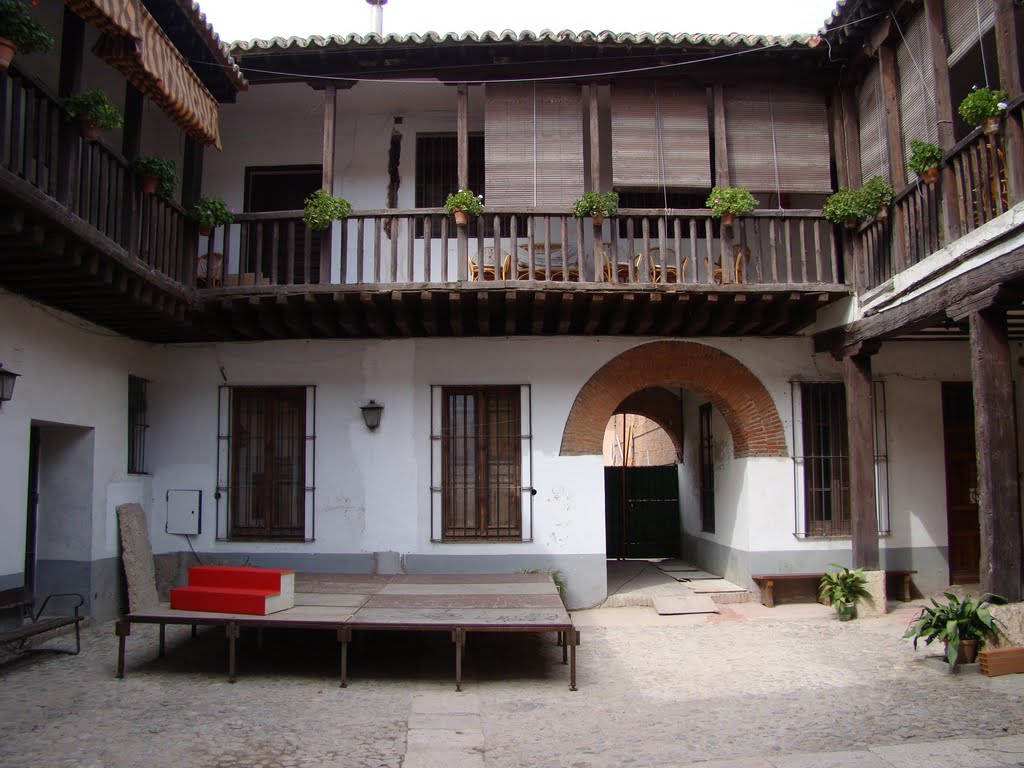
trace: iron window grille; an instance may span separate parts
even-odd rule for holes
[[[791,398],[795,509],[794,532],[799,537],[847,537],[851,535],[848,436],[844,384],[831,382],[791,382]],[[884,382],[873,382],[874,456],[876,510],[879,534],[889,534],[887,431]]]
[[[711,403],[705,403],[699,407],[700,446],[699,451],[700,503],[702,527],[702,532],[715,533],[714,457],[713,452],[712,415],[713,411]]]
[[[494,386],[450,386],[432,385],[431,390],[431,541],[532,541],[533,529],[532,445],[532,411],[530,385]]]
[[[147,473],[146,464],[146,437],[149,426],[147,416],[147,389],[148,381],[140,377],[129,375],[128,380],[128,422],[127,426],[128,438],[128,465],[127,470],[129,474],[143,474]]]
[[[311,541],[315,539],[315,454],[316,386],[221,386],[219,390],[217,458],[217,536],[219,540],[298,540]]]

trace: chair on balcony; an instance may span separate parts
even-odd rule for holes
[[[516,278],[520,280],[561,281],[579,281],[579,252],[572,244],[565,247],[560,243],[549,243],[546,249],[543,243],[533,243],[533,268],[531,273],[529,261],[531,244],[525,243],[518,246],[523,253],[517,254],[516,269]]]
[[[676,254],[673,248],[667,248],[665,252],[665,259],[661,258],[661,246],[655,246],[650,249],[649,255],[650,259],[651,281],[657,283],[678,283],[680,276],[685,283],[686,275],[686,270],[689,260],[689,255],[683,256],[680,262],[680,268],[678,273],[675,264]]]
[[[471,281],[486,280],[508,280],[511,262],[511,255],[503,250],[501,264],[495,269],[494,249],[490,245],[484,248],[482,259],[482,265],[477,265],[472,255],[468,255],[469,275]]]
[[[214,287],[218,286],[222,283],[223,267],[223,253],[214,252],[207,254],[200,254],[197,259],[196,268],[196,276],[195,278],[197,287]]]
[[[740,283],[744,282],[744,274],[746,266],[751,256],[751,248],[739,244],[733,245],[734,259],[734,263],[725,267],[730,273],[730,282],[736,283]],[[723,268],[720,261],[715,261],[712,273],[713,281],[717,284],[722,284],[723,280]],[[709,270],[712,269],[710,260],[706,258],[705,263]]]
[[[641,282],[640,277],[640,271],[642,260],[642,252],[627,256],[624,249],[624,244],[620,241],[618,245],[618,258],[613,260],[613,243],[602,243],[598,258],[598,267],[596,274],[601,276],[604,281],[619,283]],[[633,264],[632,281],[630,277],[630,260]]]

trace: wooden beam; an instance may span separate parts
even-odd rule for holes
[[[956,142],[946,43],[944,10],[942,0],[924,0],[927,25],[927,37],[933,63],[933,73],[934,94],[937,123],[938,144],[945,151],[952,149]],[[960,219],[958,207],[959,199],[957,194],[944,194],[942,198],[942,223],[947,243],[956,240],[961,234]],[[956,180],[952,164],[947,163],[942,168],[942,190],[952,190],[956,189]]]
[[[1018,289],[1001,284],[997,284],[953,304],[947,308],[946,313],[948,317],[958,322],[969,318],[973,314],[990,308],[1007,309],[1018,307],[1024,299],[1024,292]]]
[[[1003,90],[1007,90],[1012,98],[1020,94],[1022,89],[1020,70],[1020,54],[1016,22],[1015,3],[1010,0],[995,0],[995,30],[1000,86]],[[1004,134],[1008,190],[1011,203],[1024,200],[1024,128],[1021,121],[1021,112],[1019,109],[1006,116]]]
[[[843,362],[848,430],[850,481],[850,503],[853,561],[853,567],[874,570],[879,569],[879,554],[878,531],[875,494],[874,451],[874,412],[870,357],[865,355],[849,356]]]
[[[970,317],[971,362],[974,404],[981,536],[981,589],[1013,602],[1022,600],[1022,535],[1019,491],[1013,382],[1005,312],[996,308],[974,313]]]
[[[204,151],[203,146],[190,137],[185,137],[182,182],[182,206],[187,212],[202,194],[202,186]],[[182,248],[186,263],[182,272],[186,285],[195,286],[195,264],[199,241],[198,226],[190,219],[186,219],[184,226],[184,234]],[[227,269],[226,260],[223,269]]]
[[[878,49],[881,72],[881,81],[885,111],[886,128],[891,182],[897,193],[906,186],[906,176],[898,95],[898,82],[895,51],[892,47],[885,45]]]
[[[846,147],[843,89],[838,87],[832,91],[832,108],[831,113],[832,123],[831,127],[832,147],[836,167],[836,171],[839,185],[847,187],[851,185],[849,169],[849,154]]]
[[[125,84],[125,108],[122,138],[122,155],[129,161],[133,161],[139,156],[141,149],[142,129],[144,98],[142,93],[129,82]],[[140,204],[138,177],[134,172],[126,175],[126,186],[124,204],[128,214],[124,217],[125,230],[121,242],[126,242],[128,253],[138,254],[140,232],[139,228]]]
[[[460,188],[469,189],[469,119],[468,115],[469,109],[469,86],[465,83],[460,83],[457,88],[457,183]]]
[[[843,88],[840,92],[844,135],[845,151],[847,160],[849,185],[855,187],[860,187],[864,181],[861,171],[861,154],[858,118],[858,113],[855,96],[851,88]]]
[[[532,334],[539,335],[544,333],[545,325],[545,319],[547,304],[547,293],[543,292],[537,292],[533,298],[533,314],[531,328]]]
[[[322,186],[330,195],[334,193],[336,126],[337,96],[337,86],[330,82],[324,89],[324,110],[322,140]]]
[[[724,87],[720,84],[715,84],[713,88],[713,116],[715,159],[715,184],[721,187],[729,185],[728,145],[726,131],[726,119],[724,93]]]
[[[893,30],[892,19],[890,15],[886,15],[872,30],[864,41],[864,45],[865,53],[871,57],[875,57],[876,53],[888,40]]]
[[[602,192],[601,179],[600,133],[598,85],[595,81],[589,84],[589,120],[590,142],[590,168],[592,191]]]
[[[66,7],[64,7],[57,95],[62,99],[81,91],[84,56],[84,46],[85,30],[83,20]],[[55,198],[59,203],[66,204],[70,203],[73,181],[77,176],[77,155],[75,149],[79,141],[77,128],[67,120],[61,120],[58,136],[58,178]]]

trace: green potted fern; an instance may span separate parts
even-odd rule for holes
[[[190,218],[198,224],[200,236],[209,236],[215,227],[232,224],[233,220],[233,215],[227,205],[221,198],[215,197],[201,196],[194,204],[189,213]]]
[[[64,102],[64,109],[69,118],[79,121],[81,136],[88,141],[95,141],[99,138],[101,131],[115,129],[121,127],[123,123],[123,118],[120,112],[110,102],[105,92],[99,89],[94,89],[68,97]]]
[[[444,207],[448,213],[453,215],[458,226],[466,226],[470,216],[480,216],[484,213],[483,196],[474,194],[472,190],[461,188],[455,193],[451,193],[447,196]]]
[[[985,134],[993,134],[998,131],[1001,117],[1007,106],[1008,92],[1004,90],[994,90],[987,87],[979,87],[975,85],[958,106],[958,113],[965,123],[974,126],[980,126]]]
[[[154,194],[164,199],[168,199],[173,196],[179,182],[174,162],[166,158],[151,156],[140,156],[133,163],[133,168],[142,178],[142,190],[144,194],[150,195]]]
[[[303,221],[310,230],[317,231],[327,230],[333,221],[347,218],[352,213],[352,205],[344,198],[331,196],[326,190],[321,188],[312,193],[305,201]]]
[[[928,645],[937,640],[945,643],[945,656],[952,669],[959,663],[973,663],[979,643],[996,634],[996,626],[989,610],[992,599],[1000,599],[990,594],[984,594],[976,599],[969,595],[961,599],[948,592],[943,594],[948,601],[943,604],[932,598],[932,606],[924,606],[903,635],[904,639],[913,639],[915,650],[919,639]]]
[[[911,152],[907,165],[908,169],[917,174],[926,184],[933,184],[938,180],[939,169],[943,156],[942,150],[935,144],[918,139],[913,139],[910,146]]]
[[[835,609],[839,621],[848,621],[856,616],[856,601],[861,598],[870,598],[870,594],[865,588],[867,581],[861,569],[852,570],[834,563],[829,565],[839,570],[832,572],[827,572],[822,577],[819,584],[819,597],[824,600],[828,600],[830,605]]]
[[[44,26],[34,19],[28,6],[21,0],[0,0],[0,71],[6,71],[17,51],[25,54],[50,52],[54,46],[54,37]]]
[[[867,216],[874,216],[876,220],[883,220],[888,217],[889,207],[892,203],[894,198],[894,190],[891,184],[882,176],[874,176],[861,187],[860,194],[863,214]]]
[[[720,218],[723,226],[732,227],[736,216],[741,216],[754,210],[759,202],[743,187],[721,187],[715,186],[707,198],[705,205],[710,208],[712,217]]]
[[[602,193],[590,191],[584,193],[582,197],[576,200],[573,207],[573,216],[577,218],[591,217],[595,225],[601,225],[606,217],[612,217],[617,213],[618,199],[618,194],[613,191]]]
[[[822,208],[822,215],[828,220],[836,224],[842,224],[846,227],[851,229],[856,226],[857,221],[865,215],[865,209],[863,197],[861,190],[844,187],[829,196]]]

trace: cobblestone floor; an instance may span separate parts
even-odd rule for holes
[[[168,657],[156,659],[156,628],[136,626],[128,644],[128,676],[114,680],[116,641],[111,623],[85,629],[82,656],[25,655],[0,662],[0,766],[283,767],[554,766],[569,768],[683,765],[700,761],[747,759],[737,765],[767,765],[764,760],[822,752],[876,755],[899,745],[974,739],[1024,735],[1024,675],[989,679],[971,667],[951,676],[933,649],[914,651],[900,635],[912,612],[904,608],[886,617],[841,624],[820,606],[784,606],[771,610],[750,604],[723,607],[721,616],[657,617],[650,608],[613,608],[576,614],[584,636],[579,655],[579,692],[571,693],[553,636],[471,635],[466,660],[464,694],[454,693],[452,645],[446,635],[371,634],[351,651],[351,687],[338,689],[336,647],[331,633],[267,633],[262,652],[249,633],[240,642],[238,684],[227,684],[224,635],[211,628],[192,641],[186,628],[168,628]],[[1024,762],[1023,736],[1010,753]],[[1016,757],[991,761],[991,765],[1015,764]]]

